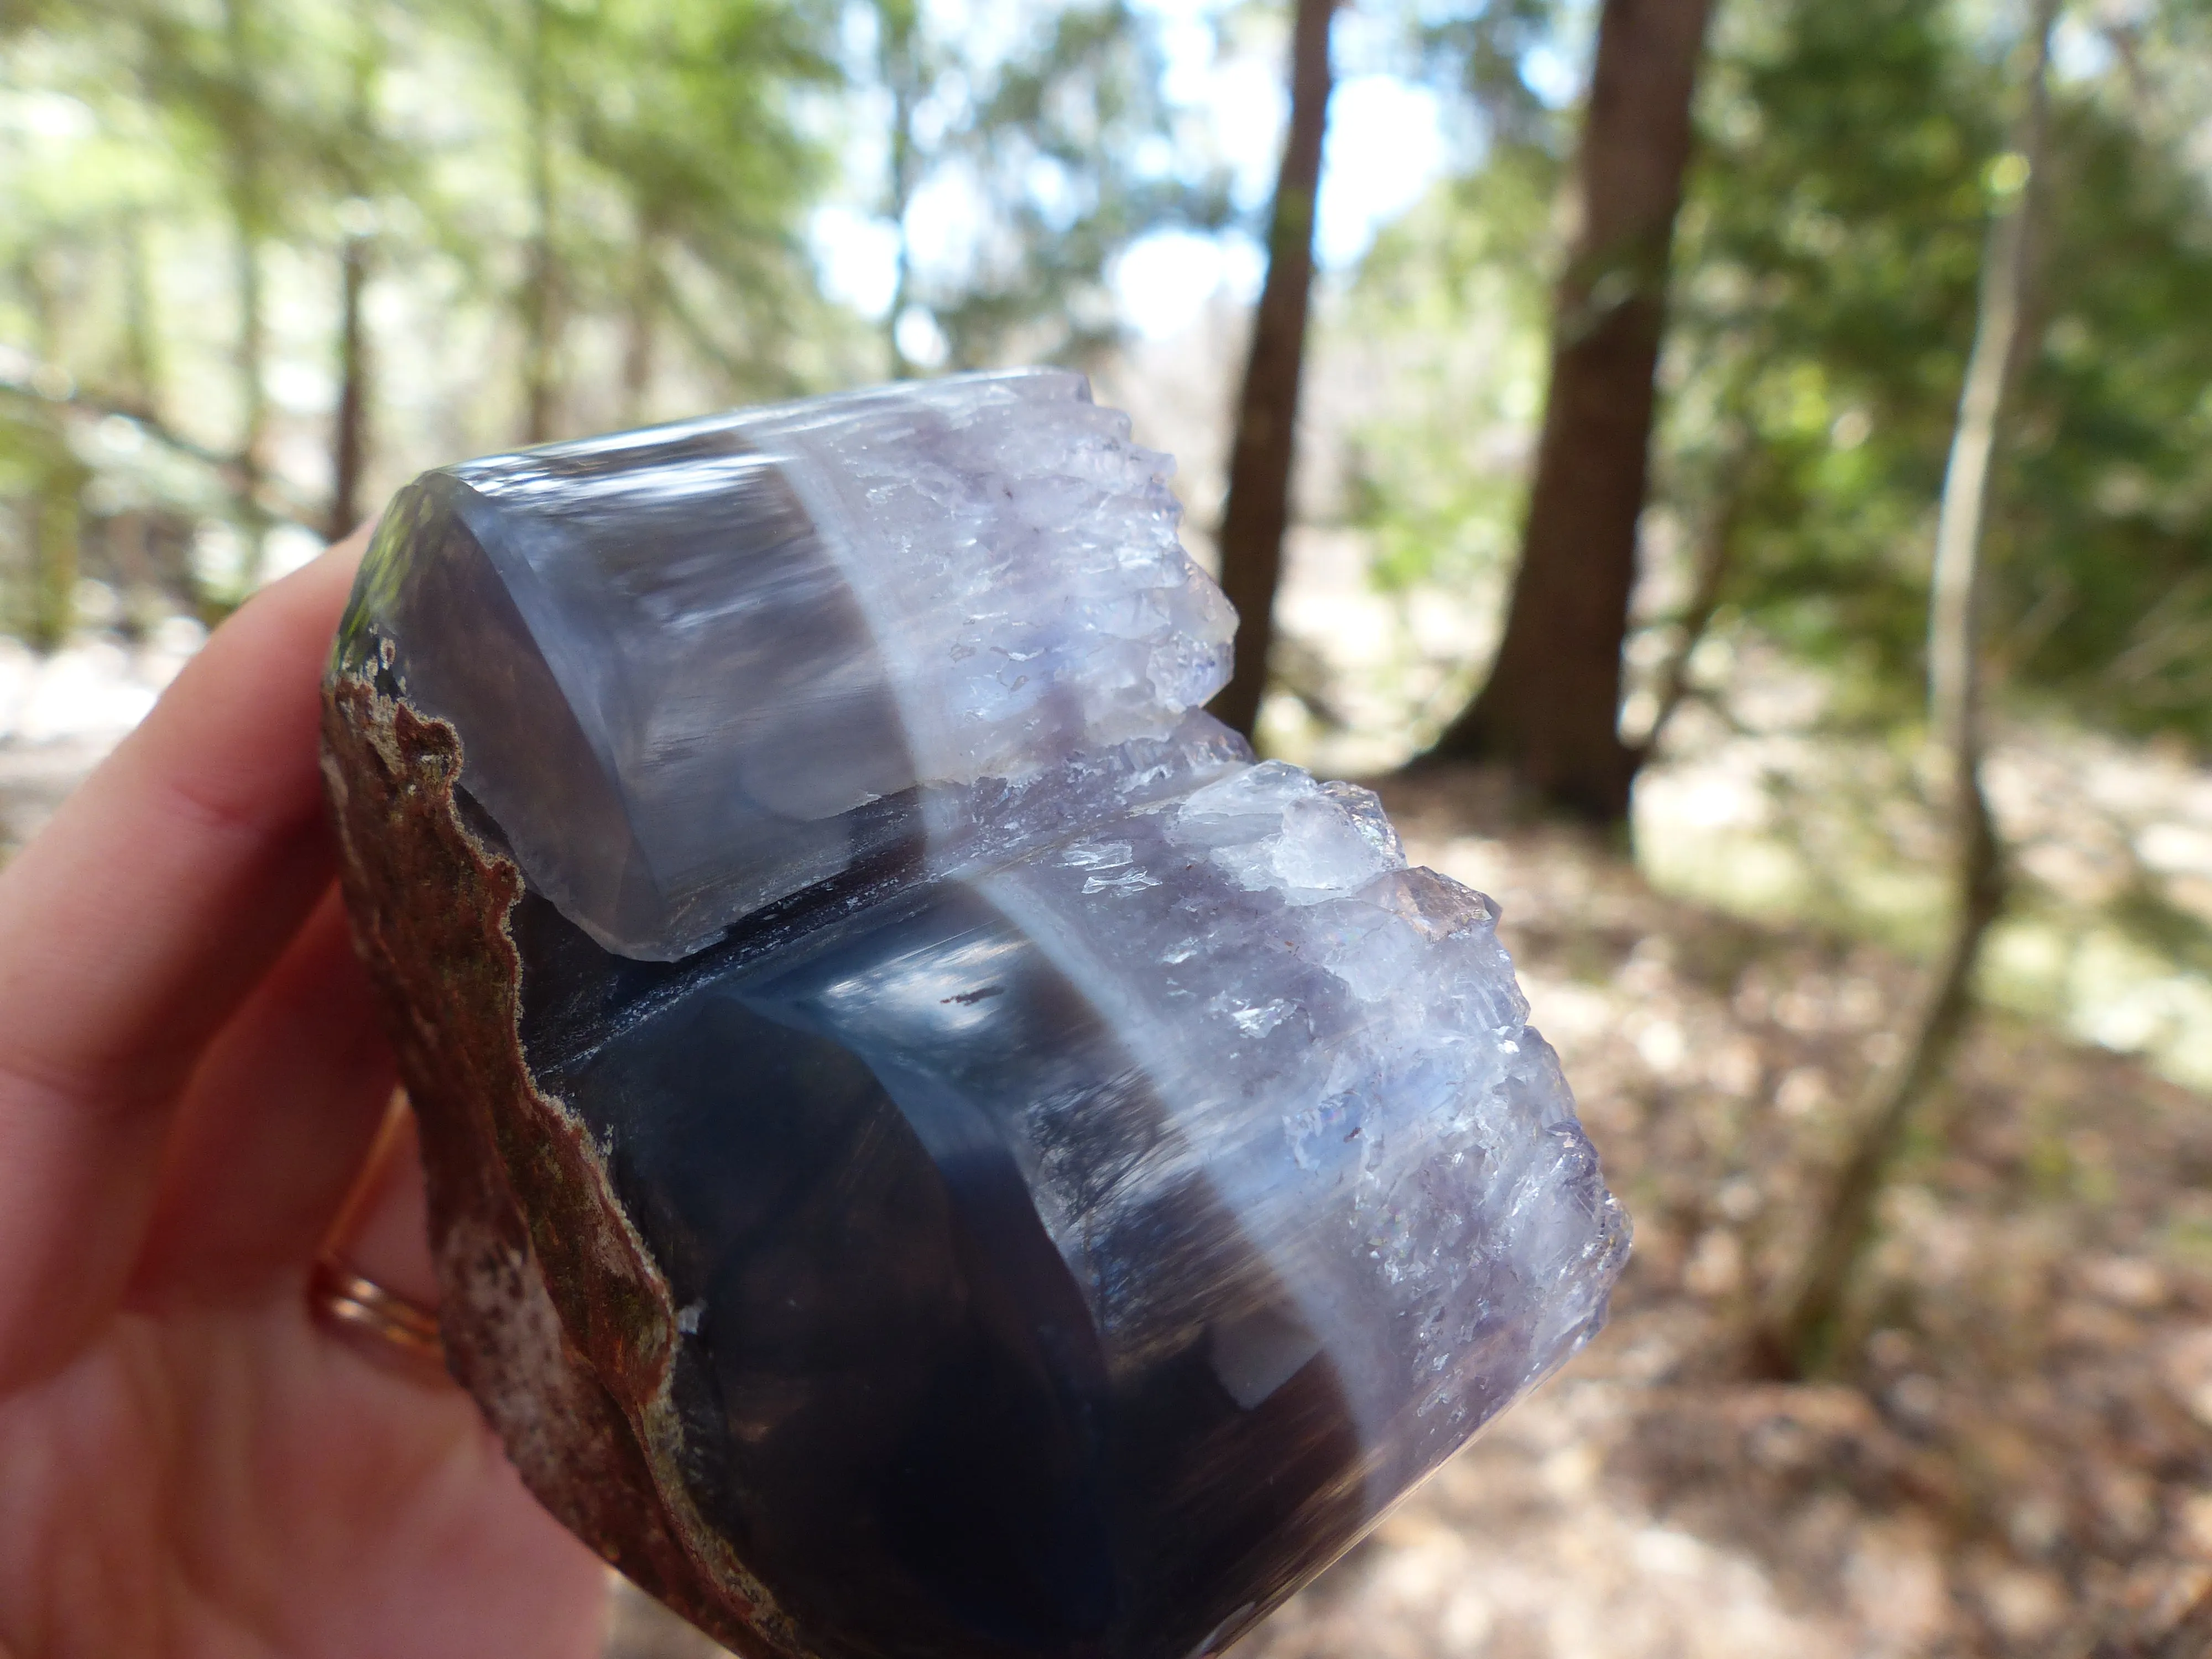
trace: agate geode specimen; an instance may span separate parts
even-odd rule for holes
[[[752,1654],[1186,1659],[1231,1641],[1595,1329],[1627,1241],[1551,1051],[1530,1028],[1486,899],[1407,860],[1373,795],[1251,756],[1201,708],[1226,675],[1231,614],[1178,544],[1167,470],[1072,374],[963,377],[811,401],[465,464],[426,475],[386,513],[344,620],[327,687],[326,764],[358,939],[380,982],[424,1139],[449,1358],[548,1507],[635,1580],[726,1643]]]

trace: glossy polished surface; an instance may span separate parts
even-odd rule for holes
[[[346,635],[356,653],[371,631],[399,653],[393,667],[418,711],[451,720],[468,738],[469,788],[503,825],[530,879],[611,951],[664,961],[690,953],[742,915],[879,854],[908,833],[918,791],[1025,780],[1069,758],[1168,738],[1225,676],[1233,617],[1177,543],[1166,459],[1128,443],[1126,418],[1096,407],[1078,375],[1040,371],[862,392],[475,461],[425,476],[395,501],[370,551]]]
[[[956,380],[474,464],[417,484],[382,531],[341,644],[340,671],[365,666],[459,733],[472,828],[526,878],[507,925],[519,959],[520,1040],[534,1085],[580,1124],[676,1309],[668,1388],[683,1441],[672,1480],[799,1633],[777,1645],[823,1655],[1182,1659],[1232,1639],[1596,1329],[1628,1237],[1480,896],[1407,860],[1373,795],[1250,757],[1197,709],[1225,673],[1225,611],[1174,543],[1163,472],[1071,376]]]

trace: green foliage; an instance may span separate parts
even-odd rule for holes
[[[0,497],[8,501],[13,522],[11,579],[0,587],[7,604],[0,624],[40,651],[50,651],[65,641],[72,627],[75,589],[79,574],[80,494],[88,474],[70,447],[60,424],[35,398],[0,398]]]
[[[1428,583],[1463,589],[1495,584],[1511,566],[1524,488],[1525,453],[1517,436],[1527,429],[1541,400],[1553,167],[1539,152],[1504,149],[1482,172],[1443,184],[1404,222],[1385,231],[1363,265],[1340,327],[1376,356],[1394,392],[1389,411],[1359,424],[1352,436],[1348,517],[1370,534],[1371,576],[1384,591],[1399,594]]]
[[[1921,717],[1934,517],[1965,369],[1990,206],[2001,191],[2024,187],[2008,149],[2011,47],[1983,11],[1910,0],[1790,0],[1785,5],[1723,7],[1700,91],[1700,147],[1676,240],[1654,503],[1690,535],[1723,527],[1729,555],[1717,627],[1747,630],[1824,672],[1833,718],[1869,728],[1910,726]],[[2212,8],[2171,0],[2124,27],[2088,16],[2057,86],[2030,320],[2033,343],[1998,478],[1987,633],[1999,695],[2022,714],[2054,712],[2122,732],[2168,732],[2212,741],[2212,202],[2188,145],[2206,110],[2203,49],[2212,43]],[[1377,243],[1339,325],[1358,349],[1386,360],[1391,397],[1354,434],[1352,513],[1372,535],[1374,576],[1383,588],[1492,589],[1513,558],[1526,444],[1539,410],[1553,218],[1572,122],[1533,99],[1514,65],[1562,26],[1543,6],[1492,3],[1423,26],[1433,66],[1481,109],[1492,139],[1471,170]]]
[[[2024,386],[2025,415],[2016,450],[2000,637],[2020,683],[2128,730],[2181,730],[2200,742],[2212,739],[2212,221],[2201,177],[2139,143],[2101,102],[2085,102],[2066,112],[2050,188],[2057,209],[2046,284],[2044,344]]]
[[[340,248],[374,246],[368,282],[406,289],[414,309],[369,343],[384,378],[385,487],[410,465],[520,437],[529,407],[568,431],[866,376],[881,365],[866,324],[820,295],[801,232],[865,135],[884,140],[883,216],[905,233],[891,325],[916,312],[943,337],[947,367],[1096,354],[1115,336],[1108,276],[1120,252],[1153,229],[1227,223],[1225,180],[1199,119],[1164,90],[1158,15],[1127,0],[996,0],[959,15],[907,0],[21,0],[0,20],[0,529],[11,629],[45,628],[23,595],[48,501],[76,497],[85,571],[106,580],[118,514],[184,599],[198,596],[184,556],[213,512],[247,528],[322,519],[313,455],[326,442],[334,391],[300,390],[301,359],[330,359]],[[1701,102],[1702,149],[1679,234],[1656,490],[1678,525],[1727,525],[1733,554],[1719,627],[1747,629],[1826,670],[1842,715],[1894,729],[1917,719],[1933,510],[1956,408],[1992,191],[2008,187],[2004,50],[1984,10],[1904,0],[1787,0],[1723,9]],[[2030,361],[1999,483],[1990,635],[2002,691],[2022,711],[2057,708],[2114,730],[2212,736],[2212,218],[2188,143],[2204,115],[2212,5],[2166,0],[2130,15],[2083,7],[2053,136]],[[1589,10],[1553,0],[1421,0],[1377,21],[1468,118],[1468,166],[1383,238],[1325,315],[1376,393],[1352,420],[1346,506],[1387,592],[1493,592],[1511,565],[1541,381],[1561,191],[1577,120],[1531,88],[1531,54],[1570,52]],[[121,415],[164,464],[125,472],[90,436]]]
[[[1553,206],[1574,131],[1570,116],[1546,104],[1528,84],[1522,68],[1531,52],[1556,42],[1563,9],[1559,0],[1419,0],[1396,14],[1382,48],[1454,101],[1474,164],[1438,183],[1406,218],[1382,229],[1340,302],[1325,305],[1322,325],[1361,361],[1361,380],[1389,388],[1382,408],[1351,423],[1346,459],[1345,517],[1368,537],[1370,575],[1382,592],[1401,597],[1425,586],[1481,591],[1495,587],[1514,556],[1525,459],[1520,441],[1540,403],[1553,244]]]
[[[1558,46],[1565,21],[1559,0],[1468,0],[1436,8],[1416,5],[1405,22],[1413,52],[1430,82],[1458,98],[1470,124],[1477,164],[1438,185],[1409,216],[1384,230],[1361,266],[1336,326],[1391,388],[1385,411],[1357,422],[1349,441],[1347,517],[1370,537],[1371,576],[1383,592],[1401,596],[1425,586],[1485,596],[1500,592],[1517,552],[1529,433],[1540,410],[1553,275],[1559,257],[1555,207],[1574,139],[1573,112],[1550,106],[1528,85],[1523,69],[1532,52]]]
[[[0,559],[9,592],[28,580],[43,501],[62,487],[40,445],[104,454],[86,435],[118,415],[177,465],[124,475],[105,459],[82,481],[86,569],[126,581],[108,546],[161,548],[166,603],[208,612],[243,594],[272,526],[324,524],[314,456],[357,486],[365,452],[374,491],[451,454],[861,380],[880,372],[861,319],[823,295],[804,233],[891,92],[891,217],[902,224],[921,192],[961,198],[969,234],[902,264],[901,309],[920,308],[947,338],[950,365],[1093,353],[1115,333],[1107,273],[1121,249],[1154,228],[1223,223],[1226,193],[1192,121],[1163,92],[1157,17],[1122,0],[1022,0],[962,15],[904,0],[26,0],[0,14],[0,395],[29,414],[0,427]],[[845,62],[857,20],[880,23],[872,68]],[[244,548],[208,564],[192,547]]]
[[[1559,0],[1474,0],[1473,4],[1426,15],[1417,9],[1411,26],[1416,48],[1433,77],[1462,93],[1482,119],[1486,141],[1501,152],[1534,151],[1557,158],[1564,155],[1571,142],[1572,125],[1562,112],[1547,104],[1528,85],[1523,68],[1533,52],[1552,46],[1561,25]]]
[[[1675,385],[1665,476],[1683,487],[1741,490],[1729,599],[1789,647],[1844,670],[1853,690],[1896,712],[1916,705],[1933,514],[1971,333],[1984,220],[1975,178],[1998,145],[1994,74],[1952,39],[1945,15],[1907,0],[1806,0],[1724,32],[1705,81],[1704,147],[1678,233],[1670,359]],[[1756,468],[1730,468],[1726,456],[1756,453]]]
[[[302,399],[316,355],[339,368],[333,313],[343,281],[395,283],[487,346],[484,365],[407,453],[413,465],[514,439],[510,362],[521,362],[532,427],[648,417],[672,377],[684,404],[805,390],[819,374],[805,352],[836,337],[799,233],[829,171],[828,140],[805,101],[836,88],[827,44],[836,20],[813,0],[29,0],[0,19],[0,393],[36,416],[0,423],[0,557],[8,629],[46,602],[22,598],[61,477],[36,461],[48,436],[94,455],[86,436],[116,413],[185,470],[93,468],[75,505],[88,574],[167,589],[166,605],[207,611],[251,585],[271,524],[323,522],[308,456],[331,440],[337,386],[321,408]],[[246,552],[211,590],[187,550],[242,538]],[[625,341],[620,373],[592,374],[590,362],[617,334]],[[381,359],[374,337],[342,373],[370,374]],[[396,365],[424,362],[414,341],[393,339],[389,360]]]
[[[799,227],[830,171],[825,146],[803,129],[797,100],[836,81],[827,48],[831,21],[819,6],[775,0],[629,0],[586,7],[540,0],[493,0],[477,14],[481,38],[515,75],[507,141],[518,170],[508,187],[520,198],[532,191],[533,144],[550,147],[550,224],[522,226],[525,237],[549,236],[559,270],[557,306],[570,313],[620,313],[634,333],[672,323],[687,348],[710,361],[735,394],[771,395],[799,389],[781,347],[803,327],[812,295]],[[465,194],[448,207],[465,214],[476,205]],[[473,234],[465,221],[454,227],[463,243]]]
[[[1904,0],[1799,0],[1787,9],[1735,14],[1707,82],[1705,149],[1678,246],[1667,477],[1681,496],[1736,491],[1738,534],[1727,596],[1741,620],[1838,674],[1844,713],[1873,720],[1911,719],[1919,708],[1932,517],[1972,326],[1976,282],[1991,193],[2022,183],[2005,151],[2002,65],[1949,12]],[[2033,350],[1999,485],[1990,635],[2014,696],[2127,731],[2168,729],[2212,738],[2212,683],[2194,646],[2212,637],[2212,414],[2203,390],[2212,380],[2212,257],[2203,184],[2103,79],[2060,84],[2038,258]],[[1759,465],[1724,466],[1716,458],[1749,453]]]

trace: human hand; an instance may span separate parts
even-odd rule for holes
[[[382,1364],[311,1317],[307,1285],[317,1253],[377,1139],[394,1078],[337,896],[317,760],[319,676],[360,551],[358,538],[260,594],[217,631],[144,722],[0,876],[0,1659],[252,1656],[582,1659],[599,1649],[604,1569],[530,1498],[470,1400],[445,1378]],[[417,1164],[405,1139],[398,1163],[373,1172],[349,1256],[378,1283],[434,1303]]]

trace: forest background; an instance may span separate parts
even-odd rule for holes
[[[491,450],[892,377],[1044,360],[1079,365],[1181,468],[1188,542],[1241,601],[1240,677],[1221,709],[1271,752],[1387,785],[1422,856],[1507,898],[1509,935],[1641,1232],[1618,1329],[1456,1488],[1446,1480],[1260,1639],[1290,1652],[1492,1652],[2200,1651],[2212,1608],[2212,6],[2203,0],[7,0],[0,28],[0,797],[19,836],[225,612],[432,465]],[[1564,1546],[1510,1582],[1478,1558],[1544,1527],[1620,1543],[1583,1572]]]

